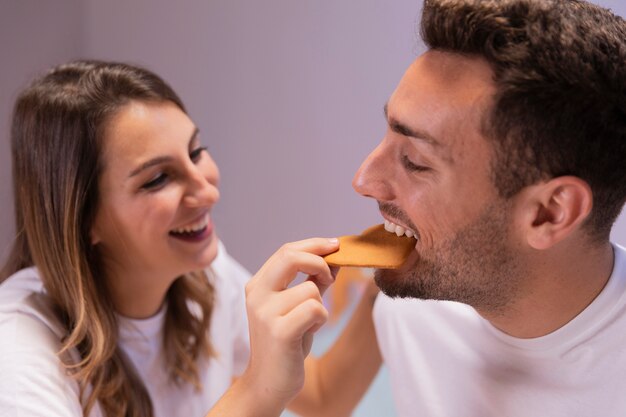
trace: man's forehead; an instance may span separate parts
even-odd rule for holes
[[[488,62],[482,57],[435,50],[430,50],[420,56],[410,65],[400,83],[400,87],[411,90],[411,86],[421,89],[429,87],[441,94],[446,94],[457,101],[461,100],[474,101],[478,98],[488,95],[493,95],[496,91],[493,72]]]
[[[484,113],[488,109],[496,89],[491,69],[485,59],[438,51],[429,51],[416,59],[406,72],[388,103],[388,121],[404,125],[410,130],[424,132],[437,141],[442,149],[453,144],[457,139],[470,135],[479,134]]]

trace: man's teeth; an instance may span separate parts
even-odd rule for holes
[[[200,221],[199,221],[193,224],[187,226],[172,230],[172,232],[180,234],[181,233],[191,233],[199,231],[203,229],[207,226],[209,221],[209,217],[207,213]]]
[[[384,229],[391,233],[395,233],[398,237],[404,235],[408,237],[415,237],[415,232],[409,229],[407,229],[401,226],[389,221],[385,219],[384,222]]]

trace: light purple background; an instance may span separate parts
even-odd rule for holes
[[[28,81],[48,67],[77,57],[127,61],[146,66],[164,77],[182,97],[222,173],[222,200],[213,212],[219,233],[231,253],[253,272],[284,242],[314,236],[331,236],[356,233],[380,220],[375,203],[356,194],[351,187],[351,178],[361,162],[382,137],[385,127],[381,109],[408,65],[423,48],[417,40],[416,27],[421,2],[405,0],[337,0],[328,2],[308,0],[182,0],[175,3],[163,0],[56,0],[2,0],[0,7],[0,55],[2,59],[0,81],[0,259],[5,257],[14,232],[10,173],[9,124],[11,108],[16,95]],[[626,217],[623,213],[613,232],[613,240],[626,245]],[[596,1],[614,10],[625,17],[626,5],[619,0]],[[374,407],[361,407],[357,415],[384,415]],[[377,393],[378,407],[388,403],[388,392]]]

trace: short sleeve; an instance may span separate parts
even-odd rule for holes
[[[60,349],[60,344],[55,334],[36,318],[20,313],[14,313],[9,316],[0,313],[0,417],[8,416],[31,417],[83,417],[78,394],[78,383],[66,374],[64,367],[56,353]]]

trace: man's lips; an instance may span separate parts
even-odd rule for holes
[[[418,239],[417,233],[413,230],[404,226],[398,224],[385,218],[384,219],[384,226],[387,231],[391,233],[395,233],[398,237],[404,235],[408,237],[414,237]]]

